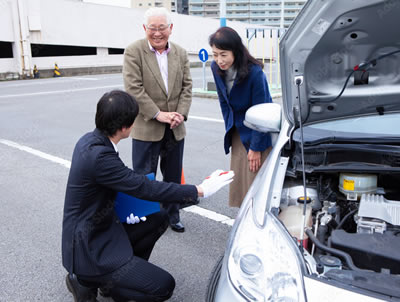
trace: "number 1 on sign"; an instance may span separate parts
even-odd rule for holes
[[[205,62],[206,61],[206,57],[205,50],[201,50],[201,52],[202,60],[200,61]]]
[[[202,50],[201,48],[198,54],[200,61],[205,62],[208,60],[208,53],[206,49],[202,48]]]

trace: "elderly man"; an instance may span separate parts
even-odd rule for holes
[[[147,38],[135,42],[128,46],[124,55],[123,73],[125,88],[128,93],[135,97],[139,105],[139,115],[135,121],[131,135],[133,139],[132,148],[132,159],[134,172],[142,174],[156,173],[159,159],[163,181],[181,183],[183,154],[184,150],[184,139],[186,132],[184,122],[187,118],[191,103],[191,96],[192,82],[190,74],[188,57],[186,51],[177,45],[168,41],[173,26],[169,12],[164,8],[151,8],[145,12],[143,27]],[[178,203],[163,205],[168,214],[170,227],[175,231],[184,233],[184,227],[180,220]]]

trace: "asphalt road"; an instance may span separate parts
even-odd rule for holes
[[[70,161],[75,143],[85,133],[94,129],[95,104],[105,91],[122,88],[122,74],[0,82],[0,266],[2,270],[0,277],[0,301],[14,302],[23,301],[74,301],[64,282],[66,272],[61,263],[61,227],[65,187],[69,170],[62,160]],[[231,226],[206,217],[215,212],[225,215],[227,219],[235,217],[238,211],[227,206],[227,187],[210,198],[201,201],[199,207],[210,210],[206,215],[184,211],[180,213],[187,232],[180,234],[168,230],[156,245],[150,260],[168,271],[175,277],[177,285],[173,297],[168,301],[183,302],[199,302],[204,300],[208,278],[216,260],[223,253]],[[223,147],[224,128],[217,100],[194,98],[187,126],[187,135],[185,143],[184,169],[186,182],[196,184],[217,168],[229,169],[229,157],[224,154]],[[119,144],[120,157],[131,168],[131,140],[127,139]],[[193,71],[194,87],[202,87],[202,69],[197,69]],[[98,301],[112,301],[100,297]]]

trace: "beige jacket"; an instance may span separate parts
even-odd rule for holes
[[[190,73],[188,56],[185,50],[176,44],[169,42],[170,51],[168,55],[168,96],[159,68],[156,56],[150,49],[147,39],[142,39],[133,43],[126,48],[124,55],[123,74],[125,89],[130,94],[136,99],[139,105],[139,114],[135,120],[131,136],[135,139],[146,141],[159,141],[163,138],[165,130],[165,124],[157,121],[154,117],[158,111],[177,112],[183,115],[187,120],[192,98],[192,81]],[[185,125],[183,123],[177,127],[173,131],[176,140],[180,140],[184,138],[186,134]]]

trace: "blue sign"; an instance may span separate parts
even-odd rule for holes
[[[208,53],[203,47],[199,52],[199,57],[200,61],[205,62],[208,60]]]

